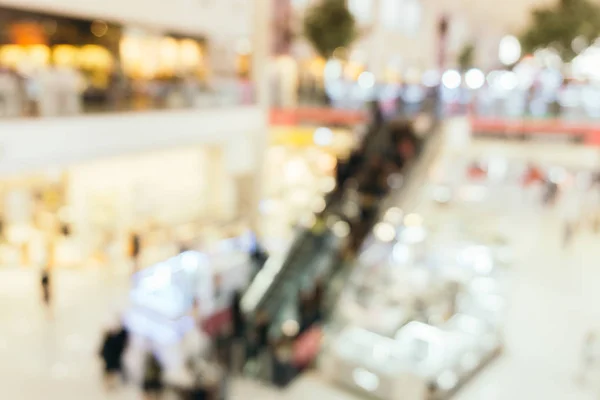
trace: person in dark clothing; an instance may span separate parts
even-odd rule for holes
[[[133,260],[134,266],[134,272],[136,272],[139,268],[139,258],[141,250],[141,238],[139,234],[137,233],[132,233],[131,237],[130,250],[131,259]]]
[[[259,312],[259,313],[256,319],[256,325],[255,330],[258,344],[260,351],[264,350],[268,347],[269,343],[269,332],[270,322],[268,317],[265,312]]]
[[[268,258],[268,255],[266,251],[257,243],[256,244],[253,249],[250,253],[250,257],[254,265],[257,272],[263,267]]]
[[[344,186],[349,176],[348,172],[349,170],[349,164],[348,160],[343,160],[339,159],[337,163],[335,174],[336,184],[336,190],[340,191]]]
[[[307,330],[311,326],[314,321],[313,304],[313,300],[309,293],[302,293],[300,296],[299,308],[300,324],[299,332],[300,334]]]
[[[116,376],[120,374],[124,379],[125,377],[122,361],[122,357],[127,346],[129,334],[125,328],[121,327],[122,328],[107,331],[104,338],[100,355],[104,362],[104,376],[106,388],[110,390],[114,388]]]
[[[274,350],[270,356],[272,360],[273,370],[272,383],[277,387],[282,388],[286,386],[297,376],[299,371],[293,366],[293,342],[289,339],[285,339],[276,345]]]
[[[250,330],[245,337],[246,341],[245,342],[245,361],[247,362],[258,359],[260,352],[260,347],[259,342],[258,335],[255,330]]]
[[[319,279],[316,283],[314,292],[315,312],[315,322],[320,322],[322,318],[323,308],[326,306],[324,305],[325,299],[325,286],[322,280]]]
[[[191,391],[189,396],[189,400],[205,400],[209,399],[210,395],[209,391],[202,386],[198,385]]]
[[[261,245],[255,233],[251,231],[251,243],[249,249],[249,255],[253,265],[254,266],[253,273],[256,274],[260,271],[266,262],[268,258],[268,253]]]
[[[228,326],[224,326],[218,333],[214,340],[214,346],[216,359],[219,364],[222,365],[225,369],[230,370],[232,366],[233,352],[232,350],[233,346],[233,341],[234,337],[232,335],[231,328]]]
[[[150,352],[146,357],[144,366],[143,383],[142,387],[145,399],[146,400],[156,400],[161,397],[163,390],[162,376],[163,370],[159,361],[155,355]]]
[[[41,277],[41,283],[42,299],[44,304],[48,307],[51,305],[51,278],[49,269],[45,268],[42,272]]]
[[[240,338],[244,336],[245,330],[245,322],[241,306],[242,294],[240,290],[236,290],[233,296],[231,309],[231,313],[233,332],[233,336],[236,338]]]
[[[191,400],[205,400],[210,398],[210,392],[206,386],[204,380],[205,376],[199,361],[197,360],[189,360],[188,367],[194,378],[193,386],[185,398]]]
[[[378,102],[376,101],[370,101],[369,104],[370,118],[371,116],[370,124],[370,128],[375,129],[382,127],[385,120],[382,112]]]
[[[558,196],[559,189],[558,184],[552,181],[547,181],[546,186],[546,190],[543,199],[544,204],[547,205],[554,205]]]
[[[119,371],[122,379],[125,384],[127,382],[128,378],[125,368],[123,368],[122,360],[129,343],[129,332],[127,328],[122,324],[119,330],[116,335],[117,337],[117,348],[119,356],[120,363],[120,367]]]
[[[363,172],[359,180],[359,187],[358,189],[361,194],[371,197],[380,197],[386,192],[385,169],[380,158],[374,158]]]
[[[396,120],[390,124],[391,145],[396,157],[399,157],[403,161],[411,160],[418,152],[421,146],[421,142],[416,133],[412,122],[404,120]]]

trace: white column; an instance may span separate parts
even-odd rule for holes
[[[254,0],[254,22],[252,32],[252,53],[253,57],[252,72],[258,102],[261,107],[268,109],[269,105],[269,61],[271,57],[271,33],[272,25],[271,16],[272,0]]]
[[[238,181],[237,187],[241,194],[247,191],[252,191],[247,195],[252,200],[245,202],[248,209],[253,211],[249,217],[251,229],[258,233],[260,219],[258,211],[259,202],[262,197],[263,166],[268,144],[268,127],[270,102],[269,95],[269,79],[270,73],[269,69],[271,56],[271,38],[272,22],[271,18],[272,0],[254,0],[254,21],[252,35],[253,46],[252,51],[253,57],[252,74],[258,106],[263,110],[264,123],[261,129],[255,132],[247,132],[251,145],[247,150],[254,153],[255,160],[252,177],[245,177],[242,182]]]
[[[223,154],[223,149],[216,147],[207,147],[206,152],[206,160],[203,160],[203,180],[204,192],[206,196],[207,203],[204,209],[207,217],[210,219],[220,219],[230,215],[228,208],[229,204],[226,200],[226,195],[225,190],[227,183],[227,173],[225,169],[225,164]]]

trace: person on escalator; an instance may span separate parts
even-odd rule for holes
[[[412,123],[408,121],[399,120],[392,123],[390,127],[391,143],[392,152],[393,152],[392,158],[398,168],[402,168],[406,162],[412,160],[416,155],[419,145],[419,140],[415,132],[415,129]]]
[[[163,390],[163,367],[154,353],[150,352],[146,356],[143,369],[143,383],[142,387],[145,400],[156,400],[161,398]]]
[[[269,335],[270,321],[268,316],[265,311],[260,311],[257,316],[256,321],[256,325],[255,330],[257,338],[257,342],[260,352],[262,352],[268,348],[269,344]]]
[[[314,292],[315,312],[315,322],[317,323],[321,322],[323,315],[323,310],[325,306],[324,304],[325,300],[325,287],[324,283],[322,279],[318,279],[316,283]]]
[[[233,332],[233,337],[236,339],[242,338],[244,336],[246,327],[245,321],[241,307],[242,293],[240,290],[236,290],[233,295],[231,307],[231,320]]]
[[[244,337],[245,341],[244,346],[244,356],[245,358],[244,363],[247,367],[252,369],[252,364],[256,364],[260,354],[260,349],[258,337],[257,333],[254,329],[250,329]]]
[[[345,164],[345,168],[344,169],[342,178],[342,182],[338,183],[338,186],[341,188],[347,181],[349,179],[356,175],[357,171],[359,170],[362,165],[364,161],[364,154],[361,148],[353,151]]]
[[[301,334],[311,327],[315,323],[316,319],[316,300],[313,293],[310,291],[303,291],[300,296],[299,312],[300,318],[300,326],[299,333]]]
[[[282,388],[286,386],[297,376],[298,372],[293,363],[293,358],[294,354],[293,343],[291,339],[287,338],[281,340],[275,345],[274,350],[271,356],[273,365],[273,374],[272,381],[275,386]]]
[[[352,230],[351,249],[357,250],[365,235],[368,231],[372,221],[376,214],[378,203],[381,198],[387,191],[387,179],[381,158],[375,158],[366,170],[362,172],[358,179],[359,204],[360,210],[360,219],[357,224]]]
[[[247,332],[244,338],[245,352],[245,357],[244,370],[246,374],[257,377],[261,374],[270,376],[270,369],[265,361],[270,359],[271,353],[269,337],[270,321],[267,315],[264,311],[259,311],[255,319],[254,324]]]
[[[336,192],[341,192],[348,178],[349,166],[349,160],[338,159],[335,172],[336,188]]]
[[[359,192],[363,195],[363,199],[368,203],[373,203],[380,197],[384,195],[387,189],[385,179],[385,167],[383,163],[383,159],[380,157],[375,157],[368,166],[359,179]]]
[[[381,110],[380,104],[376,101],[371,101],[369,104],[370,119],[370,123],[369,127],[375,129],[382,127],[385,121],[384,116]]]
[[[252,233],[252,242],[249,251],[249,255],[252,262],[254,266],[255,273],[258,273],[264,265],[268,258],[268,254],[266,250],[260,244],[258,239],[254,233]]]

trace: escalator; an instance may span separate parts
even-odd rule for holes
[[[306,229],[300,232],[290,247],[281,257],[270,257],[262,269],[253,280],[242,298],[242,309],[249,319],[255,316],[260,311],[265,312],[272,317],[277,315],[279,307],[285,303],[285,299],[298,290],[298,285],[304,275],[308,273],[311,266],[316,267],[320,264],[317,261],[320,255],[335,252],[339,241],[325,223],[326,219],[334,209],[333,205],[337,200],[330,201],[325,211],[318,217],[320,226],[316,226],[311,229]]]
[[[343,215],[344,204],[347,197],[346,192],[339,190],[329,194],[326,198],[326,207],[320,214],[316,215],[317,223],[311,228],[306,228],[298,234],[288,249],[283,252],[283,256],[274,256],[269,258],[263,267],[254,278],[242,298],[241,308],[247,319],[252,320],[259,311],[264,311],[273,319],[277,316],[279,307],[285,303],[284,299],[294,297],[292,292],[297,291],[298,279],[308,272],[309,266],[315,266],[321,252],[338,253],[340,243],[327,224],[331,216]],[[368,127],[367,136],[380,136],[381,125]],[[350,171],[349,179],[353,177],[355,171]],[[364,147],[363,152],[373,151]]]
[[[277,325],[288,319],[296,319],[300,293],[304,286],[314,285],[317,276],[322,281],[333,284],[333,279],[341,276],[346,269],[348,254],[345,250],[349,248],[357,251],[379,216],[376,211],[367,218],[347,215],[346,206],[360,196],[356,186],[349,185],[344,190],[328,197],[325,210],[317,216],[317,223],[312,228],[301,231],[288,250],[282,257],[271,257],[253,280],[242,298],[241,308],[250,322],[259,314],[267,315],[272,328],[278,329]],[[359,180],[365,165],[369,165],[372,160],[389,154],[389,144],[386,149],[386,141],[391,139],[390,127],[386,125],[371,130],[371,138],[363,150],[363,164],[353,171],[349,178]],[[336,234],[332,227],[336,221],[345,221],[350,228],[349,234],[344,235]],[[380,210],[384,196],[375,202],[375,210]],[[411,168],[402,168],[401,175]],[[355,243],[348,245],[349,238]],[[335,294],[331,298],[335,302]]]

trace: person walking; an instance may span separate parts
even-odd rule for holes
[[[163,387],[162,374],[163,376],[163,369],[161,364],[153,352],[148,352],[144,365],[143,382],[142,388],[145,400],[157,400],[162,397]]]
[[[123,340],[119,330],[115,327],[107,330],[104,337],[100,355],[104,363],[104,380],[105,388],[109,391],[113,390],[116,385],[116,379],[119,374],[122,374],[122,355],[124,348]]]
[[[563,224],[563,235],[562,242],[563,248],[569,247],[573,240],[577,229],[581,221],[581,211],[582,205],[580,200],[580,194],[576,192],[574,188],[568,188],[562,196],[561,209],[563,216],[564,223]]]
[[[42,300],[45,306],[48,308],[51,306],[51,277],[49,268],[45,267],[42,271],[41,278],[41,282],[40,280],[41,286]]]
[[[141,249],[141,238],[139,234],[135,232],[133,232],[130,237],[130,256],[133,262],[133,274],[139,270],[139,260]]]
[[[119,361],[119,368],[118,372],[120,373],[123,383],[127,383],[128,377],[126,370],[123,365],[123,358],[129,344],[129,338],[130,336],[129,331],[125,325],[122,322],[116,334],[116,339],[117,349]]]

